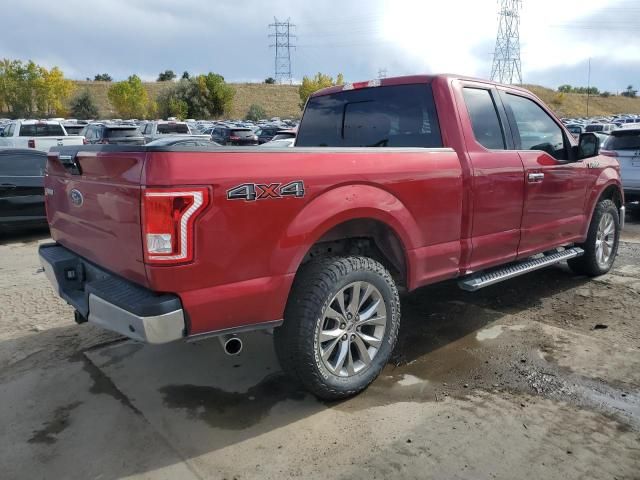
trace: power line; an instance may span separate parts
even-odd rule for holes
[[[275,69],[275,80],[279,83],[292,83],[291,53],[291,49],[295,49],[295,45],[291,43],[296,36],[291,34],[291,30],[296,26],[288,20],[281,22],[278,19],[274,17],[274,22],[268,26],[275,33],[269,34],[269,38],[274,38],[274,43],[270,45],[271,49],[275,47],[275,57],[274,61]]]
[[[491,80],[503,83],[522,83],[520,48],[519,29],[520,18],[519,11],[522,4],[521,0],[498,0],[500,5],[499,12],[499,22],[491,73]]]

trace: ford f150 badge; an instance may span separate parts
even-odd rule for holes
[[[280,199],[290,197],[301,198],[305,196],[304,183],[301,181],[296,181],[285,184],[278,183],[262,184],[248,183],[242,184],[227,190],[227,200],[237,200],[252,201],[268,199]]]

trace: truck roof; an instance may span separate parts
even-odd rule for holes
[[[380,79],[374,79],[366,81],[354,82],[349,82],[344,84],[325,88],[312,93],[310,97],[321,96],[348,90],[381,86],[401,85],[410,84],[423,83],[428,84],[433,82],[436,78],[463,80],[478,82],[494,85],[500,85],[517,90],[526,91],[526,89],[512,85],[506,85],[495,82],[489,80],[453,74],[436,74],[432,75],[422,74],[405,76],[391,77]]]

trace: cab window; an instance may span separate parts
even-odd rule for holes
[[[563,132],[557,123],[535,102],[527,98],[512,94],[506,94],[508,108],[511,110],[517,129],[514,134],[517,146],[519,141],[519,150],[537,150],[544,151],[558,160],[567,160],[567,154]]]
[[[485,89],[465,87],[463,90],[463,94],[471,122],[474,135],[477,142],[488,149],[505,149],[505,141],[503,131],[499,119],[497,110],[490,91]]]

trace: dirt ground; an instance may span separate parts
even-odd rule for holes
[[[278,368],[268,333],[246,335],[244,352],[238,357],[224,356],[216,339],[190,344],[180,342],[156,347],[139,345],[88,325],[75,326],[71,308],[57,298],[38,266],[37,244],[48,239],[42,231],[0,237],[0,479],[217,478],[221,479],[286,478],[586,479],[640,479],[640,224],[629,221],[613,272],[595,280],[574,276],[562,264],[472,293],[463,292],[451,281],[405,295],[400,340],[393,359],[381,376],[364,394],[344,402],[322,403],[292,386]]]

